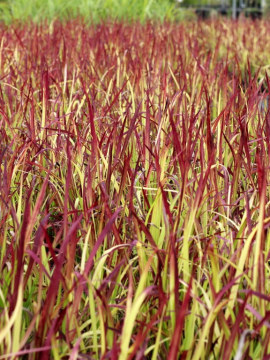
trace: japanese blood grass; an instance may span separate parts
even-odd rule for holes
[[[1,71],[0,94],[1,131],[0,262],[1,269],[0,312],[0,358],[55,359],[144,359],[231,359],[235,356],[262,360],[269,355],[269,256],[270,252],[269,173],[270,129],[267,99],[270,88],[267,74],[270,50],[265,38],[270,34],[270,23],[245,21],[239,22],[222,21],[190,23],[183,25],[164,24],[126,25],[118,23],[88,27],[76,20],[65,25],[57,21],[49,24],[1,27],[0,67]]]

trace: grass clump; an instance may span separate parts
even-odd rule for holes
[[[50,24],[0,26],[1,41],[0,54],[1,81],[0,86],[1,157],[0,178],[0,358],[62,359],[145,359],[231,359],[235,356],[256,359],[269,357],[269,256],[270,252],[269,173],[270,128],[269,119],[269,45],[264,39],[270,32],[269,23],[217,21],[182,24],[130,24],[112,23],[89,27],[76,20],[64,24],[56,20]]]

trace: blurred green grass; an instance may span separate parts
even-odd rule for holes
[[[150,19],[160,21],[181,19],[186,17],[186,10],[181,11],[176,5],[175,0],[0,0],[0,20],[10,24],[13,20],[23,22],[31,20],[37,23],[46,19],[50,21],[56,18],[65,20],[76,17],[82,17],[88,22],[96,23],[107,19],[131,21],[136,20],[143,22]]]

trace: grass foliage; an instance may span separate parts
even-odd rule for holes
[[[270,301],[269,262],[270,250],[269,165],[270,145],[269,80],[268,75],[270,44],[264,40],[270,35],[270,23],[216,21],[207,23],[126,25],[116,23],[87,27],[75,19],[65,25],[57,21],[48,24],[1,27],[0,64],[1,73],[0,94],[1,151],[0,200],[0,359],[177,359],[263,359],[270,355]]]
[[[0,19],[2,18],[4,22],[9,23],[15,20],[22,22],[31,19],[36,22],[42,21],[46,19],[50,21],[56,18],[64,20],[79,16],[83,17],[84,21],[97,23],[108,18],[128,21],[137,20],[143,22],[148,19],[153,19],[162,21],[181,17],[181,13],[176,9],[174,1],[170,0],[30,0],[2,0],[0,3]]]

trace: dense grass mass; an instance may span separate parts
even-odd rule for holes
[[[142,22],[148,19],[154,19],[159,21],[178,19],[189,13],[188,11],[177,9],[175,0],[29,0],[0,0],[0,18],[7,23],[17,20],[21,22],[31,19],[36,22],[44,21],[44,19],[51,20],[55,18],[65,20],[78,16],[82,16],[85,22],[92,22],[97,23],[108,18],[129,21],[136,19]]]
[[[265,359],[270,356],[270,297],[269,264],[270,250],[269,167],[270,137],[269,80],[267,74],[270,61],[270,23],[217,21],[205,23],[125,25],[117,23],[88,27],[75,20],[64,25],[57,21],[48,24],[1,27],[0,70],[1,173],[0,178],[0,359],[177,359]]]

